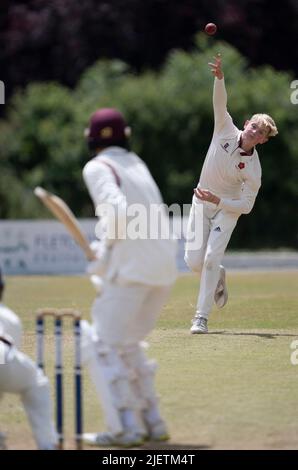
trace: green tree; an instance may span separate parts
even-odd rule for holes
[[[192,189],[197,182],[213,131],[212,93],[213,81],[207,64],[220,49],[224,60],[224,67],[229,100],[229,110],[237,126],[242,128],[243,122],[256,112],[264,112],[273,116],[279,128],[279,135],[259,149],[263,173],[263,183],[252,215],[240,217],[239,227],[232,239],[233,247],[258,247],[297,246],[298,223],[297,210],[298,184],[298,150],[296,144],[298,121],[296,108],[290,101],[290,84],[293,78],[290,74],[278,72],[268,65],[252,70],[244,58],[233,48],[224,43],[214,43],[201,34],[197,39],[197,49],[191,53],[177,50],[171,53],[164,67],[158,72],[147,71],[140,75],[135,75],[125,63],[118,61],[99,61],[83,74],[75,90],[70,91],[55,83],[29,85],[23,92],[18,92],[10,102],[7,120],[0,122],[0,184],[3,203],[0,212],[0,217],[38,217],[42,211],[32,193],[34,186],[41,185],[61,195],[80,217],[92,215],[92,207],[81,177],[81,169],[88,157],[83,132],[91,113],[99,107],[114,106],[122,110],[133,130],[131,146],[147,163],[158,183],[167,203],[190,203],[192,196]],[[13,188],[13,192],[7,191],[7,184]]]

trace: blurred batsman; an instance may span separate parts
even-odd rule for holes
[[[52,404],[50,394],[50,387],[48,379],[29,357],[22,353],[19,349],[21,344],[22,326],[18,316],[2,303],[2,296],[4,289],[4,284],[0,271],[0,398],[5,393],[19,394],[28,417],[37,446],[39,450],[54,450],[56,446],[57,440],[56,432],[52,418]],[[0,447],[4,448],[4,435],[0,433]]]
[[[196,312],[191,329],[192,334],[208,333],[208,318],[214,302],[220,309],[226,304],[228,296],[225,279],[225,270],[221,263],[227,246],[240,214],[248,214],[252,209],[261,184],[261,167],[256,146],[264,144],[273,136],[277,135],[277,128],[272,118],[266,114],[256,114],[246,121],[242,131],[235,126],[231,117],[227,110],[227,96],[221,58],[219,54],[212,63],[208,63],[215,78],[213,97],[214,119],[214,130],[211,143],[206,156],[198,185],[194,190],[193,202],[189,220],[190,234],[203,227],[202,246],[197,250],[186,249],[185,260],[191,270],[200,275],[200,288]],[[198,228],[196,215],[199,211],[203,215]]]
[[[167,427],[160,414],[154,384],[156,363],[146,358],[143,340],[152,330],[176,278],[176,244],[169,234],[165,236],[158,230],[156,217],[151,218],[152,208],[158,208],[158,219],[163,227],[169,226],[168,215],[164,208],[159,190],[146,165],[137,155],[129,150],[128,140],[129,130],[121,113],[117,109],[108,108],[96,111],[91,117],[89,128],[85,132],[92,159],[87,163],[83,171],[83,177],[99,217],[96,233],[100,241],[92,245],[97,257],[89,266],[89,273],[103,277],[102,294],[95,299],[91,312],[93,324],[89,331],[89,341],[85,342],[85,358],[102,404],[108,432],[84,435],[85,443],[101,446],[133,446],[142,444],[146,439],[157,440],[168,440]],[[83,321],[85,333],[89,327]],[[142,233],[137,232],[141,225],[144,229]],[[131,216],[137,213],[138,217],[134,220]]]

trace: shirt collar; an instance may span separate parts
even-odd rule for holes
[[[249,153],[245,152],[241,147],[240,144],[241,146],[241,140],[242,132],[240,132],[237,139],[237,142],[239,150],[241,156],[253,156],[253,155],[255,151],[255,147],[254,146],[251,153]]]
[[[106,147],[103,151],[103,152],[116,153],[126,153],[128,152],[127,149],[123,148],[124,147],[114,146],[108,146],[110,147]]]

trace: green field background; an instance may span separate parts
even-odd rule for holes
[[[198,281],[195,276],[185,275],[180,277],[154,331],[150,334],[148,355],[158,360],[157,385],[162,411],[168,422],[172,439],[166,444],[146,443],[145,449],[298,449],[298,365],[291,364],[292,342],[298,339],[298,271],[286,272],[232,273],[228,275],[229,302],[223,310],[214,310],[209,321],[210,335],[189,335],[190,322],[195,309]],[[23,350],[34,358],[35,352],[34,312],[40,307],[75,308],[81,311],[84,318],[88,319],[90,306],[94,297],[94,290],[86,277],[7,277],[5,303],[18,313],[23,322],[24,332]],[[1,431],[7,433],[8,447],[12,449],[29,449],[35,447],[20,400],[16,397],[6,395],[1,403]],[[65,362],[65,394],[66,448],[73,448],[73,373],[72,368],[73,346],[71,325],[67,324],[65,330],[64,356]],[[84,419],[85,431],[99,431],[104,429],[102,413],[86,370],[84,374]],[[53,384],[53,360],[54,350],[53,329],[49,321],[47,341],[47,372]]]

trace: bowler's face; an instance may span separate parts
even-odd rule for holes
[[[268,141],[268,133],[267,129],[253,121],[246,121],[243,132],[242,133],[242,139],[245,139],[247,143],[248,141],[252,146],[256,146],[258,144],[262,144]]]

